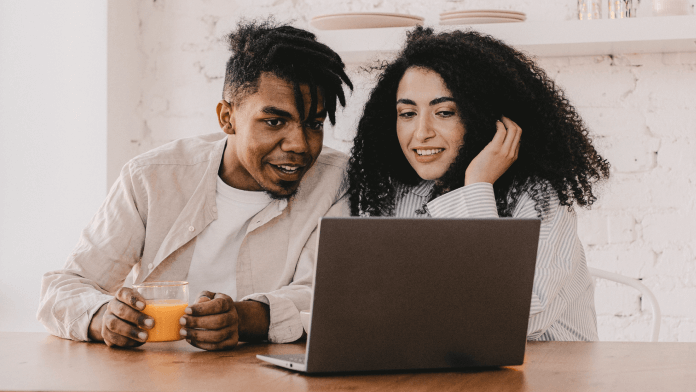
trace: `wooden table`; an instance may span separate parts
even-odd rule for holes
[[[696,343],[530,342],[527,347],[526,360],[523,366],[496,369],[456,371],[398,372],[391,373],[307,376],[282,369],[256,359],[255,354],[304,353],[305,342],[285,345],[259,344],[240,345],[237,350],[224,352],[207,352],[194,348],[183,341],[170,343],[151,343],[133,350],[111,349],[102,344],[72,342],[41,333],[4,333],[0,338],[0,390],[147,391],[165,390],[170,391],[321,391],[325,390],[368,391],[580,391],[696,391]]]

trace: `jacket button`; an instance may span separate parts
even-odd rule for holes
[[[187,229],[191,232],[192,232],[196,229],[192,226],[191,226]]]
[[[154,266],[153,265],[151,262],[149,265],[148,263],[148,269],[152,270]]]

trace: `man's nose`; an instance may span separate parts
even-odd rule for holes
[[[420,115],[416,124],[415,137],[416,141],[422,142],[434,137],[435,133],[432,122],[428,115]]]
[[[299,125],[291,128],[286,135],[281,145],[281,149],[286,152],[291,152],[299,154],[303,154],[309,151],[306,132],[307,131],[303,126]]]

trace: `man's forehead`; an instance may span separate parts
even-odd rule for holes
[[[249,97],[256,103],[255,106],[258,106],[258,110],[263,110],[264,107],[271,106],[287,111],[297,116],[294,84],[271,73],[264,73],[260,75],[257,92]],[[300,90],[303,96],[305,113],[309,110],[311,99],[310,87],[306,84],[300,84]],[[324,110],[322,90],[317,88],[317,107],[316,112],[320,113]]]

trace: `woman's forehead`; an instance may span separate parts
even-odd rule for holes
[[[407,69],[400,81],[397,91],[397,100],[407,98],[413,100],[423,99],[429,101],[434,98],[445,97],[451,97],[451,94],[440,74],[430,69],[418,67],[412,67]]]

